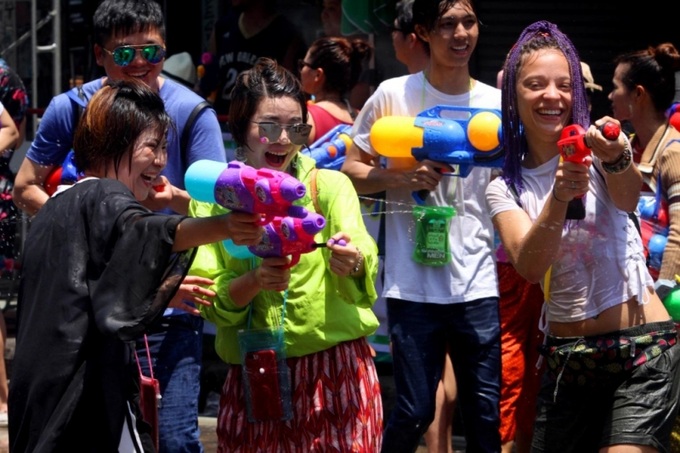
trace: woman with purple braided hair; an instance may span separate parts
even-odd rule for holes
[[[597,128],[613,118],[605,117],[588,126],[588,106],[578,54],[569,38],[550,22],[541,21],[527,26],[506,58],[502,88],[504,145],[506,156],[502,176],[489,183],[486,193],[488,206],[505,251],[518,272],[529,281],[541,283],[545,298],[540,326],[547,336],[540,352],[547,365],[538,399],[532,452],[667,452],[673,419],[678,409],[680,352],[676,328],[653,287],[653,281],[646,268],[639,232],[627,213],[636,209],[642,177],[631,161],[630,144],[623,133],[609,141]],[[590,145],[579,161],[561,157],[559,141],[566,126],[578,124],[586,131],[578,133],[573,141]],[[576,199],[586,212],[582,218],[570,218],[569,204]]]

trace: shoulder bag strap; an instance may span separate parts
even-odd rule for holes
[[[318,200],[317,179],[318,168],[313,168],[311,172],[310,181],[311,196],[312,198],[315,210],[319,214],[324,214],[320,208]]]
[[[210,103],[206,101],[202,101],[194,107],[186,122],[181,134],[180,141],[180,151],[182,159],[183,166],[186,170],[187,166],[186,150],[188,143],[190,134],[197,117],[205,109],[211,107]]]

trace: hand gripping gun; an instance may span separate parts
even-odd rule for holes
[[[557,143],[561,157],[564,161],[568,161],[577,163],[584,164],[587,157],[591,156],[591,150],[586,139],[586,131],[579,124],[572,124],[563,128],[560,138]],[[585,208],[582,197],[572,199],[569,203],[567,211],[566,219],[580,220],[585,218]],[[609,140],[616,140],[620,133],[620,128],[616,123],[610,122],[606,122],[597,128],[603,136]]]

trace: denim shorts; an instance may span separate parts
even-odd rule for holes
[[[676,344],[664,348],[663,352],[628,369],[602,380],[596,386],[580,385],[575,382],[562,381],[552,373],[545,373],[538,401],[538,409],[532,445],[532,452],[557,452],[562,453],[575,452],[596,453],[601,447],[617,444],[635,444],[651,446],[662,452],[668,452],[671,434],[680,396],[680,345]],[[626,336],[632,338],[649,333],[675,331],[673,321],[651,323],[616,332],[615,337]],[[591,344],[593,337],[582,339]]]

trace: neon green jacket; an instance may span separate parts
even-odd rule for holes
[[[357,339],[374,333],[379,323],[371,308],[377,297],[375,286],[378,267],[377,246],[365,227],[361,214],[358,196],[350,180],[341,172],[330,170],[319,170],[317,174],[318,202],[327,225],[315,238],[315,242],[325,242],[334,234],[340,231],[346,232],[364,256],[366,275],[359,278],[341,277],[331,272],[328,263],[331,254],[326,247],[301,255],[299,263],[292,268],[287,297],[284,324],[286,357],[299,357],[327,349],[342,342]],[[247,272],[259,264],[260,257],[238,259],[231,256],[221,242],[200,247],[189,274],[211,278],[216,283],[211,287],[217,294],[212,307],[199,307],[204,318],[214,323],[217,327],[216,352],[226,363],[241,364],[237,335],[237,331],[248,328],[249,309],[253,310],[250,328],[255,329],[280,325],[284,292],[261,291],[247,307],[237,307],[230,298],[228,289],[232,279]],[[310,186],[310,174],[315,162],[307,156],[299,155],[297,179],[304,183],[308,194],[294,203],[314,212]],[[216,204],[192,201],[188,213],[196,218],[225,213],[226,209]]]

